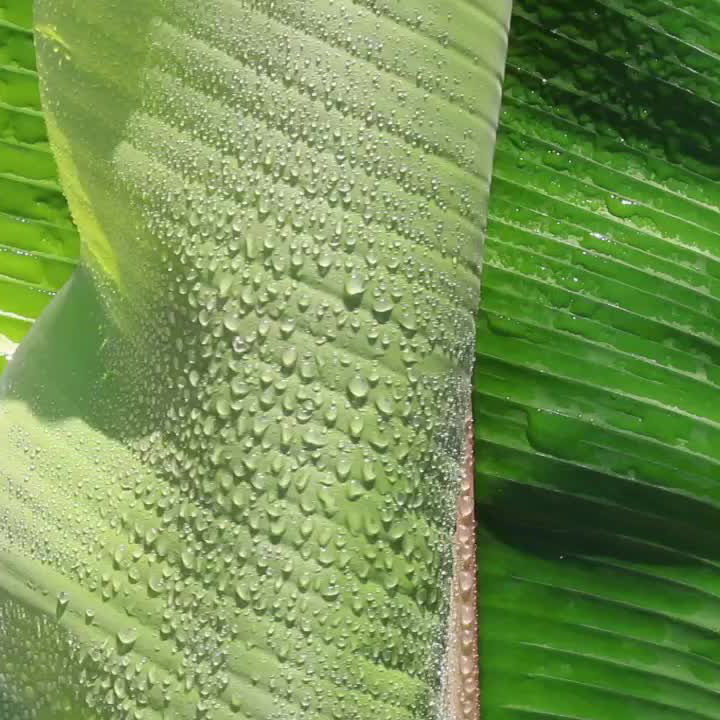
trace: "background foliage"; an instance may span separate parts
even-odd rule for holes
[[[687,720],[720,716],[720,589],[718,529],[720,525],[720,172],[717,133],[720,123],[720,6],[714,0],[515,1],[501,125],[496,154],[474,380],[478,509],[484,525],[479,542],[484,719]]]
[[[79,255],[80,243],[58,182],[56,166],[48,145],[45,124],[41,111],[32,32],[32,0],[0,0],[0,373],[6,364],[7,358],[52,297],[68,278]]]

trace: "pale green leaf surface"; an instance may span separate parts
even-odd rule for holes
[[[503,110],[495,165],[474,381],[478,502],[484,528],[479,543],[484,720],[709,720],[720,717],[720,143],[720,6],[713,0],[688,3],[642,0],[588,2],[520,0],[514,6]]]
[[[51,141],[88,259],[22,343],[1,382],[0,437],[8,437],[0,463],[0,638],[7,664],[0,676],[0,717],[100,718],[397,720],[441,717],[457,478],[464,456],[481,248],[509,13],[508,2],[392,3],[336,1],[149,0],[40,0],[36,17],[40,73]]]

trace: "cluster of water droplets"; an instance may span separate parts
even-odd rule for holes
[[[88,545],[93,551],[74,576],[85,594],[57,594],[57,619],[81,617],[86,631],[77,630],[82,693],[100,718],[146,718],[426,718],[441,713],[441,676],[445,665],[456,492],[465,442],[482,228],[499,81],[475,58],[446,53],[456,22],[449,8],[431,8],[421,17],[375,3],[213,2],[198,6],[184,1],[150,2],[143,67],[135,72],[122,127],[112,129],[111,152],[87,130],[113,121],[55,93],[75,71],[73,23],[105,24],[122,13],[110,0],[70,18],[63,3],[47,1],[41,14],[58,22],[47,44],[45,91],[63,132],[77,148],[76,165],[108,181],[90,200],[110,245],[116,277],[94,262],[93,269],[114,333],[102,349],[109,378],[122,376],[128,391],[114,408],[112,440],[129,450],[133,460],[107,464],[91,506],[108,522]],[[123,87],[121,48],[140,41],[118,34],[115,47],[87,45],[100,85]],[[474,80],[480,81],[488,108],[458,90]],[[49,51],[60,37],[65,44],[59,59]]]

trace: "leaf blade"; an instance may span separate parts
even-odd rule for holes
[[[506,88],[491,206],[475,381],[477,489],[484,528],[479,546],[485,718],[697,718],[717,715],[718,697],[714,675],[718,593],[716,541],[717,513],[717,253],[720,223],[717,167],[707,129],[717,114],[716,40],[703,32],[714,24],[709,4],[683,8],[666,2],[659,17],[644,3],[595,2],[586,7],[564,2],[551,8],[526,0],[515,5]]]
[[[82,668],[72,711],[85,699],[100,718],[136,712],[178,718],[388,718],[409,720],[441,712],[456,485],[463,458],[482,229],[506,30],[490,12],[474,12],[474,28],[489,41],[487,58],[471,58],[438,42],[455,27],[439,9],[412,19],[369,3],[289,3],[153,1],[132,6],[110,0],[94,5],[70,1],[37,4],[38,44],[48,123],[65,190],[88,251],[86,261],[22,345],[5,377],[0,424],[12,431],[11,453],[0,468],[0,494],[13,498],[3,541],[41,593],[63,592],[58,625],[67,664]],[[80,536],[89,548],[73,566],[57,546],[75,550]],[[42,587],[45,564],[56,568],[59,586]],[[41,450],[29,465],[24,454],[26,433]],[[38,554],[36,533],[47,527],[47,555]],[[78,324],[88,328],[74,348],[69,329]],[[448,74],[435,77],[438,62]]]

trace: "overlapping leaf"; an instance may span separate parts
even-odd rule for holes
[[[85,243],[87,261],[34,327],[3,377],[0,437],[8,437],[0,462],[0,638],[6,665],[0,673],[0,715],[7,717],[97,718],[399,720],[439,715],[442,703],[457,477],[464,460],[480,251],[505,49],[508,3],[456,1],[442,5],[324,1],[40,0],[36,27],[48,125],[65,190]]]

